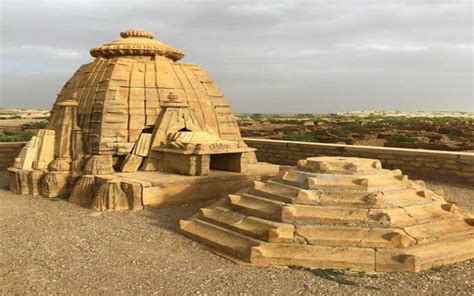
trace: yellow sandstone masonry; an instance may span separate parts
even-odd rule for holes
[[[144,206],[219,197],[245,186],[252,180],[277,173],[277,166],[267,164],[256,165],[255,149],[248,147],[243,141],[234,115],[227,100],[216,84],[199,65],[179,62],[184,56],[183,51],[162,43],[154,38],[154,33],[142,30],[126,30],[120,33],[121,38],[89,50],[95,60],[80,67],[66,83],[58,95],[46,128],[42,130],[25,145],[9,172],[11,190],[17,193],[39,195],[50,197],[68,197],[71,202],[100,211],[111,210],[139,210]],[[163,180],[153,185],[144,185],[142,172],[147,172],[146,180]],[[220,174],[212,171],[226,173],[224,182],[216,184]],[[199,182],[189,176],[199,176]]]
[[[311,157],[300,161],[296,167],[281,167],[280,173],[264,182],[255,180],[252,186],[204,208],[188,220],[181,220],[180,228],[183,233],[222,252],[256,265],[294,265],[315,268],[337,268],[371,272],[420,271],[436,266],[460,261],[474,257],[474,219],[444,199],[442,192],[434,192],[427,189],[423,181],[411,181],[399,170],[383,170],[379,160],[347,157]]]

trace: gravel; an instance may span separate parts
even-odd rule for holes
[[[63,200],[14,195],[6,190],[6,173],[0,173],[0,295],[44,294],[97,295],[144,294],[175,295],[197,294],[220,295],[299,295],[318,294],[323,295],[346,294],[358,295],[417,294],[438,294],[471,295],[474,290],[473,275],[474,260],[468,261],[415,274],[411,273],[369,274],[328,270],[267,267],[254,267],[243,264],[236,264],[213,253],[202,245],[186,238],[177,232],[177,220],[189,217],[207,202],[202,202],[158,208],[151,208],[141,212],[122,212],[100,213],[78,207]],[[473,210],[474,187],[440,180],[426,183],[432,188],[445,190],[447,198],[456,201],[461,208]]]

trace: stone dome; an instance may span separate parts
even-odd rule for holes
[[[175,62],[185,56],[182,51],[155,40],[153,33],[141,30],[126,30],[121,33],[122,38],[92,49],[90,54],[95,57],[95,61],[81,66],[67,82],[60,92],[52,111],[48,129],[52,129],[57,125],[62,123],[57,111],[65,101],[74,101],[77,105],[77,120],[87,154],[109,154],[116,155],[125,146],[136,141],[143,130],[153,127],[170,93],[174,93],[191,107],[201,121],[205,123],[211,132],[223,140],[241,141],[241,135],[234,115],[227,100],[215,82],[199,65]]]

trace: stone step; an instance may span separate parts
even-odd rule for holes
[[[427,190],[423,191],[424,192],[419,191],[414,188],[405,188],[399,190],[385,191],[384,194],[385,205],[391,207],[403,207],[415,205],[430,201],[435,197],[431,191]]]
[[[195,218],[192,220],[180,220],[180,228],[182,232],[198,241],[202,242],[220,251],[221,251],[245,261],[250,261],[250,251],[251,247],[260,245],[263,242],[237,233],[232,231],[218,226]]]
[[[270,199],[282,202],[291,203],[297,196],[300,189],[298,188],[279,183],[273,182],[269,182],[265,183],[258,181],[254,181],[253,186],[249,193],[253,195],[259,196]]]
[[[364,227],[342,226],[318,225],[296,225],[296,234],[304,238],[307,243],[312,245],[333,246],[337,246],[383,248],[392,248],[407,247],[415,244],[416,240],[406,234],[403,230],[391,228],[374,228]]]
[[[324,174],[315,174],[307,177],[307,187],[310,189],[322,189],[367,190],[383,189],[386,190],[392,188],[404,188],[409,186],[408,180],[406,176],[402,175],[395,176],[389,170],[387,174],[367,175],[356,175],[358,176],[350,175]]]
[[[314,268],[334,269],[332,268],[357,270],[358,271],[373,272],[375,264],[374,257],[374,249],[368,248],[334,247],[299,244],[273,244],[265,243],[251,249],[251,263],[266,265],[293,265]]]
[[[228,207],[220,206],[210,208],[202,208],[200,211],[200,219],[248,236],[269,242],[292,243],[294,238],[294,226],[291,224],[287,224],[275,222],[251,216],[246,215],[240,212],[234,211]]]
[[[310,157],[305,159],[298,162],[298,166],[300,169],[307,170],[314,172],[327,173],[349,174],[362,173],[366,172],[369,173],[378,172],[382,167],[381,161],[377,159],[359,158],[345,158],[323,157]]]
[[[249,215],[258,217],[269,220],[280,221],[281,219],[281,208],[284,204],[284,203],[260,197],[245,193],[246,194],[236,195],[230,194],[228,197],[228,202],[231,207],[239,210]]]
[[[302,204],[316,204],[324,206],[336,206],[362,208],[373,208],[396,207],[415,205],[427,203],[431,201],[431,199],[423,198],[418,195],[416,190],[411,188],[403,188],[387,192],[374,191],[352,190],[301,190],[309,196],[313,195],[313,203],[307,202]],[[297,200],[293,203],[302,203]]]
[[[423,203],[424,199],[417,195],[417,190],[413,188],[406,188],[411,184],[402,184],[397,180],[397,176],[388,170],[383,178],[388,178],[391,183],[394,179],[400,185],[393,187],[388,196],[375,189],[370,189],[361,187],[356,183],[360,180],[352,176],[342,176],[352,178],[355,183],[342,188],[337,184],[332,188],[323,187],[318,189],[300,189],[296,197],[291,199],[287,197],[278,196],[272,197],[270,193],[262,194],[261,191],[252,191],[259,195],[289,203],[306,204],[315,204],[329,206],[334,206],[364,208],[379,208],[387,206],[398,206],[397,197],[401,200],[401,204],[412,204]],[[275,186],[290,188],[294,190],[299,188],[293,186],[302,186],[306,188],[309,186],[303,185],[306,177],[317,174],[298,171],[283,171],[284,175],[279,182],[277,180],[267,181],[266,185],[270,183]],[[335,180],[342,177],[337,175]],[[386,202],[389,198],[389,203]]]
[[[434,220],[442,220],[455,218],[457,214],[457,210],[456,206],[440,201],[432,201],[427,203],[399,208],[369,209],[369,224],[390,227],[401,227],[414,225],[428,222]]]
[[[420,243],[426,243],[431,242],[436,240],[465,235],[474,235],[474,226],[469,224],[466,220],[458,217],[454,219],[435,220],[434,221],[407,227],[404,228],[405,232],[416,239]]]
[[[358,224],[366,224],[368,220],[368,209],[359,209],[353,208],[335,207],[311,205],[298,205],[294,204],[292,205],[286,205],[282,207],[281,220],[283,222],[299,224],[304,223],[312,224],[317,223],[349,224],[353,225]]]
[[[373,192],[369,193],[364,191],[354,191],[348,192],[347,190],[343,191],[336,191],[314,190],[318,193],[319,201],[319,205],[324,206],[344,207],[363,208],[383,207],[385,205],[384,198],[383,194],[378,192]]]
[[[432,201],[429,203],[424,204],[409,206],[405,207],[406,212],[412,217],[414,217],[418,223],[428,222],[433,220],[440,219],[448,219],[453,218],[458,215],[459,211],[457,207],[453,204],[441,201]]]
[[[279,180],[283,183],[305,189],[312,189],[316,190],[320,189],[351,190],[367,190],[397,188],[405,188],[411,185],[406,175],[399,175],[395,174],[391,171],[386,170],[382,170],[377,174],[364,174],[360,175],[340,174],[328,174],[312,173],[304,171],[290,170],[282,171],[279,175]]]
[[[405,271],[416,272],[437,266],[449,264],[465,260],[474,257],[474,237],[472,234],[459,237],[435,241],[431,243],[418,245],[405,249],[378,249],[376,252],[376,272],[382,272]]]
[[[288,169],[289,170],[280,171],[280,172],[275,179],[276,180],[280,183],[304,189],[308,189],[308,184],[307,180],[309,175],[313,175],[315,174],[310,174],[305,172]]]

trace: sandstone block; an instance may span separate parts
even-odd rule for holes
[[[143,157],[133,154],[128,154],[122,164],[120,171],[123,172],[137,172],[140,167],[142,163],[143,159]]]
[[[139,138],[133,149],[132,153],[139,156],[146,157],[147,157],[150,151],[152,136],[152,134],[142,133]]]

